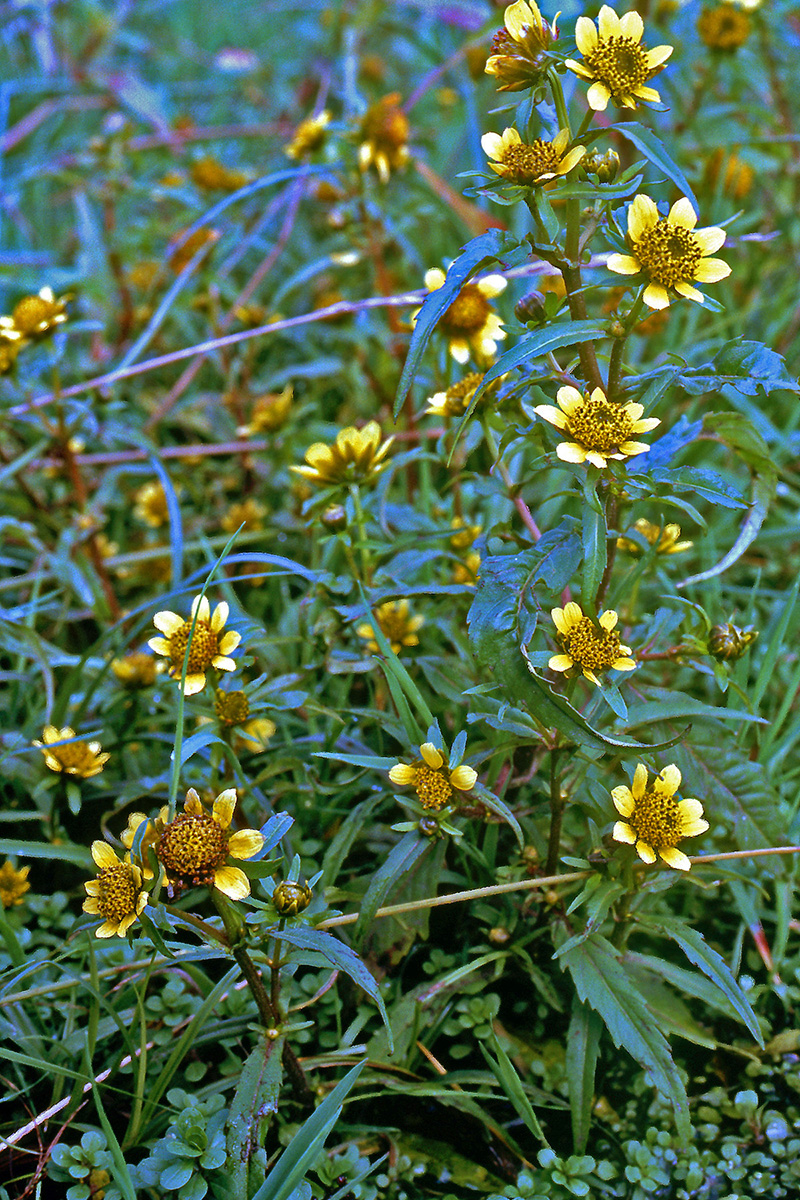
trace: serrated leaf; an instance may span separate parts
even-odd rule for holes
[[[582,528],[583,560],[581,596],[584,608],[594,610],[595,598],[606,567],[608,534],[605,513],[601,506],[597,505],[596,494],[592,503],[585,497],[582,504]]]
[[[633,984],[647,1003],[648,1008],[661,1028],[668,1034],[675,1034],[696,1044],[712,1050],[716,1048],[717,1043],[695,1020],[686,1004],[657,976],[640,968],[625,955],[625,967]]]
[[[644,179],[643,173],[637,173],[631,178],[621,180],[612,184],[605,184],[595,185],[591,183],[582,183],[559,185],[557,194],[559,199],[578,198],[585,204],[589,202],[598,200],[604,203],[615,200],[627,198],[639,189]]]
[[[667,485],[670,489],[691,491],[695,495],[722,507],[734,509],[746,508],[746,503],[740,491],[734,487],[715,471],[705,468],[684,466],[672,469],[657,468],[650,473],[655,482]]]
[[[735,1019],[736,1015],[735,1011],[717,987],[703,975],[662,958],[638,953],[627,949],[624,955],[625,961],[659,976],[684,995],[690,996],[723,1013],[731,1019]]]
[[[478,1041],[478,1046],[491,1070],[516,1112],[533,1136],[545,1146],[549,1144],[513,1065],[500,1044],[495,1033],[491,1032],[491,1040],[497,1058],[493,1058],[482,1041]]]
[[[695,395],[718,390],[725,385],[730,385],[744,395],[755,396],[777,390],[800,391],[797,379],[789,375],[784,358],[760,342],[746,341],[739,337],[724,344],[717,353],[710,364],[685,370],[679,376],[680,385],[690,394]]]
[[[691,423],[683,413],[678,421],[668,431],[651,444],[646,456],[645,469],[649,471],[666,467],[678,453],[697,438],[703,429],[703,423],[700,419]],[[644,394],[639,398],[647,413],[672,383],[673,377],[667,375],[665,387],[657,388],[657,384],[664,383],[664,379],[654,381]],[[633,466],[635,471],[635,459]]]
[[[697,213],[701,210],[689,182],[668,153],[663,144],[652,131],[635,122],[616,122],[613,129],[630,142],[654,165],[666,175],[691,202]]]

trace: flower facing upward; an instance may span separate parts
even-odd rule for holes
[[[550,26],[545,22],[534,0],[518,0],[504,10],[504,27],[494,37],[491,54],[485,65],[485,72],[498,80],[497,91],[515,91],[530,88],[540,81],[548,62],[544,54],[553,39],[558,36],[555,21]]]
[[[10,318],[1,318],[0,322],[5,330],[14,332],[23,338],[37,339],[45,337],[59,325],[67,321],[66,307],[67,297],[56,299],[52,289],[44,286],[36,295],[25,296],[15,305]]]
[[[462,764],[451,770],[445,766],[445,756],[431,743],[427,742],[420,746],[421,758],[410,764],[398,763],[390,769],[389,776],[392,782],[401,787],[412,786],[424,808],[430,810],[439,810],[449,804],[454,789],[466,792],[474,786],[477,780],[477,772],[472,768]]]
[[[619,635],[615,630],[618,620],[618,613],[609,609],[601,615],[596,622],[584,615],[580,606],[574,602],[569,602],[563,609],[558,607],[551,610],[562,652],[551,657],[548,664],[551,669],[558,672],[580,670],[585,678],[598,685],[598,673],[610,669],[625,671],[634,670],[636,665],[632,657],[630,648],[621,644]]]
[[[205,810],[196,791],[188,789],[183,812],[164,825],[158,843],[156,853],[167,874],[171,889],[175,894],[191,886],[215,887],[231,899],[240,900],[250,894],[249,881],[244,871],[228,864],[228,858],[245,860],[260,852],[264,843],[263,835],[258,830],[246,829],[230,834],[229,829],[237,798],[236,789],[228,789],[216,796],[210,816]]]
[[[495,160],[488,163],[490,169],[509,182],[529,186],[538,186],[567,174],[586,154],[585,146],[576,146],[567,152],[569,133],[563,128],[551,142],[536,138],[532,143],[524,143],[516,129],[507,127],[501,135],[489,132],[482,136],[481,145],[488,158]]]
[[[595,388],[591,394],[582,394],[574,387],[568,385],[559,389],[557,396],[558,408],[550,405],[536,405],[536,413],[567,434],[570,440],[560,443],[556,449],[557,456],[563,461],[579,464],[587,461],[600,468],[605,468],[609,459],[620,460],[640,454],[648,450],[647,444],[632,440],[635,435],[651,430],[661,423],[657,418],[642,418],[643,406],[637,403],[618,404],[608,399],[600,388]]]
[[[163,636],[150,639],[148,645],[157,653],[169,658],[168,675],[180,682],[189,636],[194,625],[188,659],[184,689],[184,695],[194,695],[205,686],[207,672],[211,666],[219,670],[233,671],[237,664],[228,656],[240,643],[241,635],[235,631],[222,632],[229,613],[229,605],[223,601],[218,604],[212,616],[208,599],[197,595],[193,600],[190,617],[185,619],[169,611],[162,611],[155,614],[152,622]]]
[[[633,255],[611,254],[607,265],[611,271],[624,275],[644,274],[651,279],[643,294],[644,302],[653,309],[663,309],[670,304],[668,288],[682,296],[703,304],[704,296],[691,283],[715,283],[730,274],[730,267],[722,260],[709,257],[725,243],[726,232],[720,227],[695,228],[698,218],[689,200],[683,197],[673,204],[667,217],[661,217],[654,201],[639,193],[628,208],[628,239]]]
[[[633,528],[655,549],[657,554],[676,554],[687,550],[693,546],[693,541],[680,541],[681,527],[676,523],[668,523],[662,526],[655,524],[644,518],[640,518],[635,521]],[[630,538],[622,536],[617,539],[617,548],[638,557],[642,552],[641,546]]]
[[[424,617],[420,615],[411,615],[409,602],[406,598],[396,601],[388,601],[378,606],[374,611],[374,617],[380,629],[389,642],[394,653],[399,654],[403,647],[415,646],[419,644],[417,633],[424,623]],[[359,637],[367,641],[366,650],[372,653],[379,653],[379,648],[372,625],[366,622],[358,625],[356,631]]]
[[[751,31],[751,23],[747,12],[741,10],[728,3],[724,3],[703,10],[697,21],[697,31],[704,44],[710,48],[724,52],[731,52],[737,49],[747,41]]]
[[[637,100],[660,102],[660,94],[646,82],[660,70],[673,51],[673,46],[661,45],[648,52],[641,43],[644,30],[642,18],[633,10],[620,17],[607,5],[603,5],[598,16],[598,27],[587,17],[578,17],[575,33],[577,48],[583,57],[582,63],[569,59],[564,64],[582,79],[591,82],[586,99],[593,110],[605,110],[610,101],[619,106],[635,109]]]
[[[104,918],[95,932],[98,938],[108,938],[116,935],[123,937],[139,917],[147,902],[148,894],[144,889],[142,872],[136,864],[119,860],[113,849],[103,840],[95,840],[91,848],[92,859],[100,869],[96,879],[85,883],[87,898],[83,904],[83,911]]]
[[[637,764],[631,787],[621,786],[614,788],[611,793],[614,806],[624,819],[615,823],[612,834],[616,841],[633,845],[642,861],[651,865],[658,856],[671,867],[680,870],[690,869],[689,857],[675,847],[681,839],[698,835],[710,828],[703,816],[702,804],[696,799],[676,800],[675,794],[681,782],[681,773],[675,765],[665,766],[648,789],[648,772],[645,764]]]
[[[23,904],[23,896],[30,890],[30,884],[27,877],[31,868],[27,865],[18,869],[14,867],[10,860],[6,860],[0,868],[0,903],[5,908]]]
[[[301,160],[306,158],[322,147],[325,140],[328,125],[332,117],[328,110],[323,110],[317,116],[308,118],[300,122],[296,129],[290,142],[284,149],[284,154],[292,160]]]
[[[399,107],[400,93],[392,93],[377,101],[368,108],[361,121],[360,132],[361,141],[358,152],[359,166],[362,172],[374,166],[382,183],[388,182],[392,170],[397,170],[405,165],[409,158],[408,140],[410,129],[408,119],[403,109]]]
[[[328,486],[352,483],[371,483],[385,466],[384,460],[394,439],[390,437],[381,443],[381,430],[377,421],[370,421],[361,429],[349,427],[339,431],[333,444],[315,443],[306,451],[305,458],[306,465],[290,467],[292,471],[317,485]]]
[[[49,725],[44,728],[42,736],[44,742],[34,741],[34,745],[41,749],[45,759],[46,766],[52,771],[85,778],[90,778],[100,773],[110,757],[110,753],[101,753],[101,742],[72,741],[67,745],[58,746],[53,744],[75,738],[75,731],[70,727],[59,728]]]
[[[503,276],[494,274],[486,276],[474,282],[466,283],[440,319],[438,326],[448,341],[450,354],[460,364],[466,364],[472,352],[481,361],[491,360],[497,349],[497,341],[505,339],[506,335],[499,318],[491,309],[490,300],[501,294],[508,284]],[[445,283],[446,275],[441,268],[432,268],[426,272],[424,279],[428,291],[432,293],[440,289]]]
[[[459,416],[465,412],[484,377],[481,372],[471,372],[450,386],[444,391],[436,393],[429,397],[424,415],[447,417]],[[505,375],[491,382],[482,395],[482,399],[489,399],[498,389]]]

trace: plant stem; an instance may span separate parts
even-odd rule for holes
[[[545,875],[553,875],[558,864],[563,816],[566,801],[561,792],[557,767],[560,750],[556,747],[551,750],[550,763],[550,807],[551,817]]]
[[[637,296],[631,309],[624,323],[625,328],[622,336],[616,338],[612,347],[609,361],[607,395],[609,399],[615,399],[619,384],[624,351],[628,339],[638,319],[644,303],[643,297],[644,289],[642,288]]]

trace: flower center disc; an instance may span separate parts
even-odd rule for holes
[[[138,892],[130,867],[124,863],[119,863],[101,870],[97,878],[99,886],[98,907],[101,914],[105,919],[119,922],[135,911]]]
[[[634,812],[626,819],[635,831],[639,839],[649,844],[655,850],[675,847],[682,838],[678,801],[673,797],[667,796],[662,792],[647,791],[636,803]]]
[[[668,288],[678,282],[694,278],[696,268],[702,256],[700,246],[693,232],[662,218],[658,223],[645,231],[635,244],[636,253],[642,266],[654,282]]]
[[[197,885],[213,883],[214,870],[223,863],[227,854],[228,839],[222,827],[210,816],[203,814],[182,814],[164,828],[158,845],[157,856],[169,873]]]
[[[187,669],[189,675],[204,671],[219,653],[219,645],[217,635],[206,621],[198,619],[194,627]],[[182,670],[184,658],[193,621],[189,620],[173,633],[169,638],[171,664],[178,671]]]
[[[414,781],[414,788],[423,806],[427,809],[438,810],[445,806],[452,795],[452,788],[448,780],[439,770],[435,770],[426,764],[421,764],[416,770],[416,775]]]
[[[600,42],[585,58],[586,65],[595,77],[606,85],[614,96],[628,93],[645,82],[650,73],[647,63],[646,54],[641,44],[628,37],[613,36]]]
[[[442,317],[442,323],[446,330],[453,335],[460,336],[471,334],[483,329],[490,311],[488,301],[476,284],[467,283]]]
[[[557,173],[560,159],[551,143],[536,139],[532,144],[513,144],[503,149],[503,165],[509,168],[509,173],[519,181],[534,180],[545,173]]]
[[[581,445],[603,453],[612,453],[634,433],[632,419],[623,407],[605,398],[599,400],[584,398],[583,404],[568,416],[568,431]]]
[[[566,651],[576,664],[582,667],[595,672],[612,666],[620,656],[620,638],[617,632],[597,628],[590,618],[584,616],[562,639]]]

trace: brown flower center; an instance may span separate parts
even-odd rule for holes
[[[140,889],[130,865],[126,863],[117,863],[101,870],[97,878],[99,886],[98,907],[100,914],[107,920],[119,922],[136,911],[136,904]]]
[[[589,450],[607,454],[615,452],[621,444],[630,439],[634,432],[634,423],[628,412],[623,407],[604,397],[600,399],[584,397],[582,405],[568,416],[568,433],[581,445]]]
[[[701,249],[696,237],[692,231],[671,222],[666,218],[662,218],[656,224],[645,231],[635,243],[634,248],[641,265],[655,283],[668,287],[682,281],[694,279],[697,266],[702,256]]]
[[[447,804],[452,794],[452,788],[448,778],[440,770],[436,770],[423,763],[417,767],[413,785],[416,792],[424,808],[432,810],[439,810]]]
[[[559,639],[562,643],[565,651],[579,667],[595,672],[611,667],[621,656],[619,635],[615,630],[609,631],[595,625],[589,617],[584,616],[566,635],[560,635]]]
[[[483,329],[490,313],[490,307],[487,299],[476,284],[467,283],[444,314],[441,320],[442,327],[450,337],[468,337],[477,333]]]
[[[627,95],[645,82],[651,73],[647,63],[646,52],[640,43],[629,37],[613,36],[606,39],[600,39],[596,47],[584,56],[586,65],[596,79],[605,84],[613,96]]]
[[[225,692],[218,689],[215,700],[215,710],[217,715],[225,725],[234,725],[243,723],[249,715],[249,704],[246,694],[242,691]]]
[[[176,877],[180,883],[213,886],[214,871],[223,864],[227,855],[228,838],[224,829],[210,815],[183,813],[165,826],[158,843],[157,856],[169,874]]]
[[[194,626],[187,668],[187,675],[202,673],[211,665],[213,660],[220,653],[218,636],[211,628],[208,622],[198,618]],[[171,666],[177,671],[181,671],[193,621],[189,619],[169,637],[169,641]]]
[[[483,375],[477,372],[473,372],[468,374],[462,379],[448,387],[445,394],[445,409],[449,415],[457,415],[464,412],[472,397],[482,381]]]
[[[557,172],[560,161],[560,156],[551,143],[537,138],[532,144],[512,144],[502,148],[502,162],[508,176],[521,183],[532,182],[545,174]]]
[[[625,819],[640,839],[648,844],[655,850],[675,847],[682,838],[682,823],[677,800],[660,792],[648,789],[640,799],[636,800],[634,812]]]

